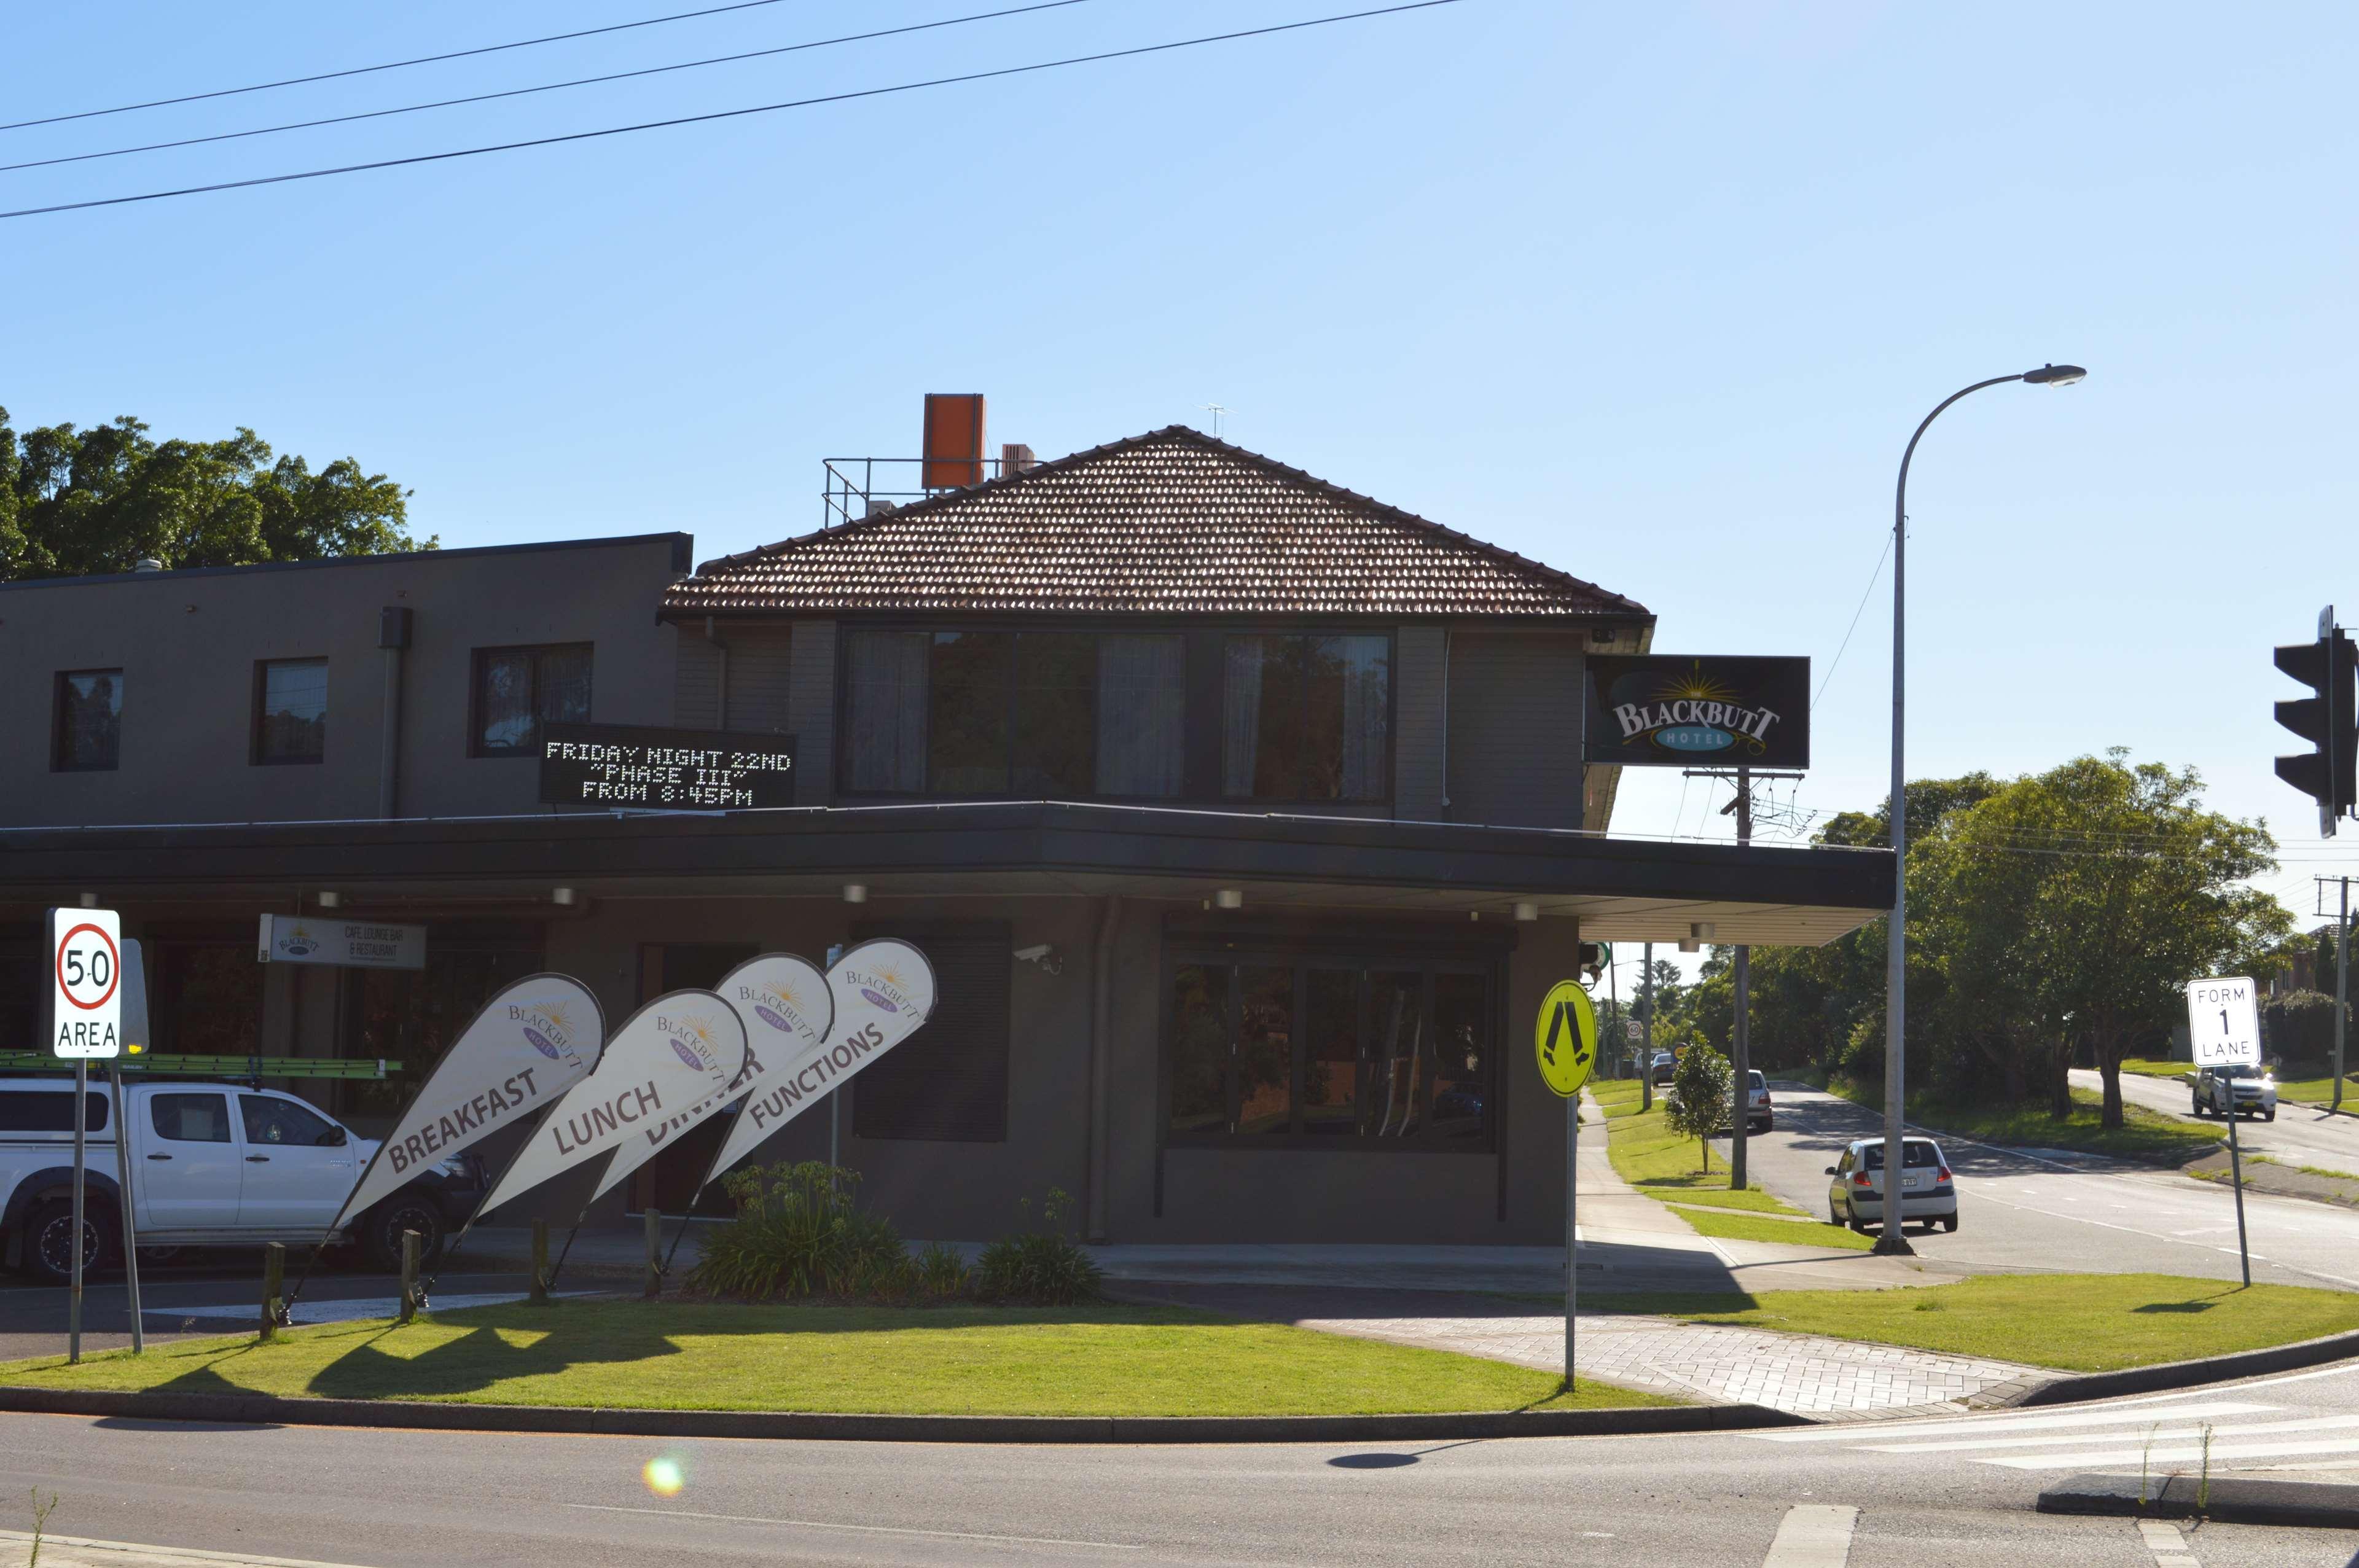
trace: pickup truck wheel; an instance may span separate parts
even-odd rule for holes
[[[71,1200],[58,1198],[37,1206],[26,1218],[24,1259],[27,1271],[47,1281],[58,1285],[71,1281],[72,1261],[71,1244],[72,1219]],[[114,1249],[114,1231],[103,1207],[86,1199],[82,1241],[83,1271],[86,1277],[112,1255]]]
[[[2276,1115],[2276,1108],[2272,1106],[2264,1110],[2263,1119],[2267,1121],[2273,1122]]]
[[[386,1272],[398,1272],[402,1260],[402,1232],[411,1229],[420,1233],[420,1264],[431,1264],[440,1254],[446,1229],[441,1214],[430,1200],[419,1193],[399,1192],[372,1211],[364,1222],[359,1241],[364,1257],[371,1267]]]

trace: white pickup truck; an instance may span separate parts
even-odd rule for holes
[[[134,1216],[139,1249],[212,1246],[356,1244],[375,1267],[398,1268],[400,1233],[418,1229],[429,1257],[483,1195],[483,1169],[471,1154],[444,1159],[330,1238],[327,1229],[376,1148],[300,1099],[273,1091],[220,1083],[126,1082]],[[73,1108],[70,1078],[0,1076],[0,1241],[8,1261],[52,1281],[69,1277]],[[88,1089],[84,1269],[120,1260],[121,1233],[115,1118],[112,1087],[94,1080]]]

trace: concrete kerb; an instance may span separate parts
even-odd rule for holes
[[[2359,1530],[2359,1485],[2223,1477],[2205,1482],[2183,1474],[2151,1480],[2134,1476],[2091,1474],[2077,1476],[2040,1492],[2036,1510],[2044,1513],[2168,1519],[2198,1518],[2219,1523]]]
[[[2359,1330],[2281,1346],[2104,1373],[2060,1376],[2031,1389],[2014,1404],[2024,1407],[2081,1402],[2170,1390],[2298,1369],[2359,1357]]]
[[[1317,1416],[1214,1417],[1071,1417],[849,1414],[819,1412],[711,1411],[463,1404],[155,1392],[88,1391],[0,1387],[0,1411],[248,1425],[299,1425],[685,1438],[780,1439],[989,1444],[1206,1444],[1419,1442],[1521,1437],[1688,1433],[1811,1424],[1806,1417],[1748,1404],[1582,1411],[1528,1411]]]

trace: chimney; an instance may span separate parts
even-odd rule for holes
[[[969,487],[984,479],[985,411],[984,394],[926,394],[920,486],[928,491]]]
[[[1029,445],[1018,443],[1006,443],[1001,446],[999,476],[1003,478],[1011,477],[1028,471],[1038,465],[1038,460]]]

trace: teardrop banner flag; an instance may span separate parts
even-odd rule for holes
[[[329,1227],[332,1230],[446,1158],[492,1134],[521,1125],[534,1114],[555,1103],[598,1065],[604,1035],[603,1011],[588,987],[569,976],[543,972],[522,979],[495,993],[455,1039],[396,1122]]]
[[[707,1184],[752,1154],[796,1117],[821,1101],[831,1090],[905,1040],[928,1020],[938,1000],[934,973],[922,952],[906,941],[886,938],[864,942],[843,953],[824,976],[832,1001],[832,1026],[823,1038],[793,1054],[765,1059],[753,1090],[706,1176]]]
[[[636,1134],[722,1091],[746,1068],[747,1040],[744,1023],[724,1000],[709,990],[673,991],[644,1006],[614,1032],[595,1070],[565,1095],[499,1178],[476,1212],[487,1215],[503,1203],[587,1161],[607,1153]]]
[[[770,953],[747,960],[716,984],[715,991],[734,1008],[745,1026],[750,1040],[745,1069],[726,1088],[620,1144],[600,1178],[591,1201],[603,1195],[698,1124],[747,1097],[747,1091],[763,1085],[773,1064],[792,1073],[818,1052],[832,1023],[833,1001],[825,976],[807,960],[790,954]],[[723,1143],[722,1157],[726,1162],[729,1145],[745,1122],[742,1114]]]

